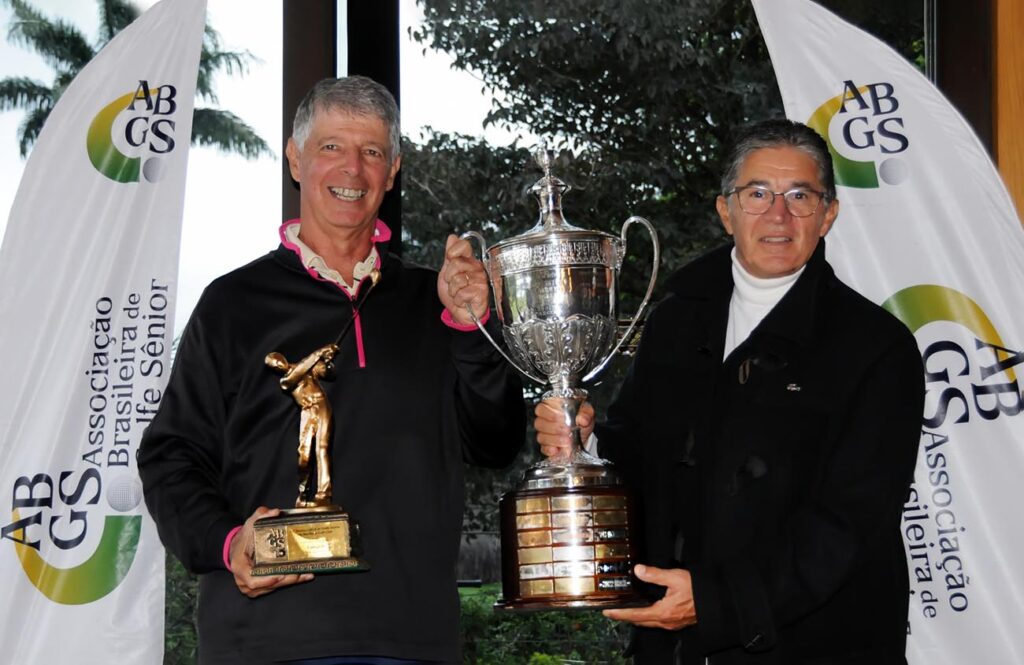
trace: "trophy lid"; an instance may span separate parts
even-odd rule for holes
[[[551,172],[555,159],[554,151],[542,143],[533,153],[534,159],[545,173],[529,190],[537,197],[540,210],[537,224],[526,232],[495,243],[487,250],[487,254],[500,268],[498,272],[502,274],[526,267],[556,263],[561,265],[584,264],[599,264],[619,269],[624,251],[619,237],[605,232],[585,229],[570,224],[565,218],[562,211],[562,195],[572,188]]]

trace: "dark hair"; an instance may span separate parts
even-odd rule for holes
[[[383,120],[388,132],[388,159],[393,162],[400,152],[400,119],[398,107],[392,94],[382,85],[365,76],[351,76],[347,77],[323,79],[314,85],[299,104],[293,123],[292,138],[301,150],[309,135],[315,113],[322,111],[345,111],[353,114],[373,116]]]
[[[824,189],[824,194],[827,201],[835,200],[836,192],[832,158],[825,140],[815,131],[803,124],[786,119],[772,119],[753,124],[742,129],[736,138],[727,158],[726,167],[721,180],[721,192],[723,197],[734,188],[739,171],[743,163],[750,154],[758,149],[786,146],[794,147],[805,152],[814,160],[818,167],[818,175]]]

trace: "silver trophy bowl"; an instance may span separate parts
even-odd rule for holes
[[[512,609],[554,609],[626,606],[637,602],[630,572],[636,556],[636,539],[631,535],[632,503],[618,475],[609,463],[585,452],[575,418],[588,394],[581,386],[596,376],[632,335],[654,289],[660,253],[656,232],[648,220],[634,216],[624,221],[619,236],[574,227],[563,218],[561,197],[570,187],[551,173],[554,153],[541,147],[534,155],[545,174],[531,189],[541,203],[538,224],[527,232],[488,246],[482,235],[474,231],[462,235],[479,243],[494,295],[495,305],[507,351],[494,341],[478,320],[477,325],[506,360],[532,380],[550,387],[542,398],[559,398],[566,423],[573,429],[573,445],[568,456],[548,458],[527,470],[516,491],[502,498],[503,598],[497,606]],[[653,246],[653,263],[646,293],[634,316],[622,327],[618,317],[618,275],[627,252],[627,230],[636,223],[647,229]]]

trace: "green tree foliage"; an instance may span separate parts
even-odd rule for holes
[[[478,665],[561,665],[567,663],[608,664],[624,664],[628,662],[623,653],[628,637],[628,628],[605,619],[599,612],[584,611],[568,612],[528,612],[520,613],[494,612],[493,605],[500,594],[499,585],[487,585],[478,589],[465,589],[461,591],[461,632],[464,663]]]
[[[477,137],[431,132],[419,142],[403,141],[403,248],[407,256],[426,265],[441,265],[447,234],[473,230],[481,232],[490,243],[527,229],[536,222],[538,208],[528,195],[528,189],[540,176],[539,170],[528,171],[525,167],[530,152],[521,146],[492,146]]]
[[[79,72],[112,38],[140,15],[140,11],[127,0],[97,0],[100,22],[98,40],[92,45],[81,30],[66,21],[47,17],[30,3],[23,0],[0,0],[12,9],[14,15],[8,27],[8,40],[38,54],[54,71],[53,81],[48,84],[25,77],[9,77],[0,79],[0,111],[25,110],[25,117],[18,129],[20,154],[27,156],[36,140],[46,119],[66,88]],[[265,141],[239,117],[227,111],[210,107],[196,107],[193,118],[192,144],[210,146],[251,159],[273,153]],[[204,34],[196,92],[198,99],[215,106],[218,102],[214,86],[214,77],[220,70],[228,74],[244,74],[252,57],[248,52],[223,50],[217,31],[207,25]]]
[[[925,29],[924,2],[884,2],[880,0],[817,0],[825,7],[847,21],[871,33],[897,51],[923,71],[925,70]]]
[[[189,665],[196,662],[197,656],[197,580],[195,575],[187,572],[179,561],[174,556],[167,554],[165,564],[166,589],[165,594],[165,652],[164,665]]]
[[[711,207],[718,185],[721,150],[737,124],[782,113],[775,85],[750,4],[744,0],[702,0],[651,2],[644,0],[566,0],[557,3],[479,0],[421,0],[426,22],[411,35],[425,47],[446,51],[454,57],[454,66],[474,72],[489,90],[500,91],[485,122],[546,137],[572,160],[561,176],[576,189],[565,198],[566,216],[578,226],[616,233],[627,216],[637,213],[653,221],[662,238],[665,273],[723,238]],[[513,170],[492,172],[483,189],[436,186],[437,208],[466,210],[469,203],[457,201],[469,192],[478,205],[492,205],[501,191],[518,193],[523,177],[509,178],[525,171],[537,177],[524,151],[517,151],[518,163],[502,162]],[[468,139],[459,139],[460,152],[445,152],[446,138],[434,134],[426,163],[407,162],[406,175],[487,150],[483,143],[470,152]],[[464,161],[443,169],[452,184],[462,185],[464,174],[477,168]],[[623,292],[643,293],[644,270],[631,277],[627,266]],[[650,256],[641,237],[636,243],[638,265],[648,265]],[[407,223],[414,238],[421,232],[414,215]],[[406,200],[411,203],[420,192],[406,184]],[[479,210],[480,219],[490,219],[486,210]],[[515,229],[504,227],[501,238]]]

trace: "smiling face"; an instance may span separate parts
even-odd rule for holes
[[[756,277],[767,278],[779,277],[794,273],[807,263],[821,238],[828,233],[838,213],[838,201],[822,202],[812,215],[805,217],[794,217],[786,208],[783,196],[777,196],[768,211],[759,215],[751,215],[742,210],[733,196],[718,196],[716,208],[726,232],[734,237],[738,261],[748,273]],[[786,192],[798,186],[820,191],[824,189],[819,177],[817,163],[807,152],[793,146],[779,146],[755,150],[749,154],[738,171],[734,188],[760,184],[774,192]]]
[[[384,121],[376,116],[354,114],[339,110],[317,109],[312,120],[309,134],[301,148],[290,138],[286,150],[292,177],[300,184],[300,213],[304,231],[332,237],[350,237],[354,232],[371,234],[384,193],[391,189],[400,164],[400,158],[389,161],[388,131]]]

